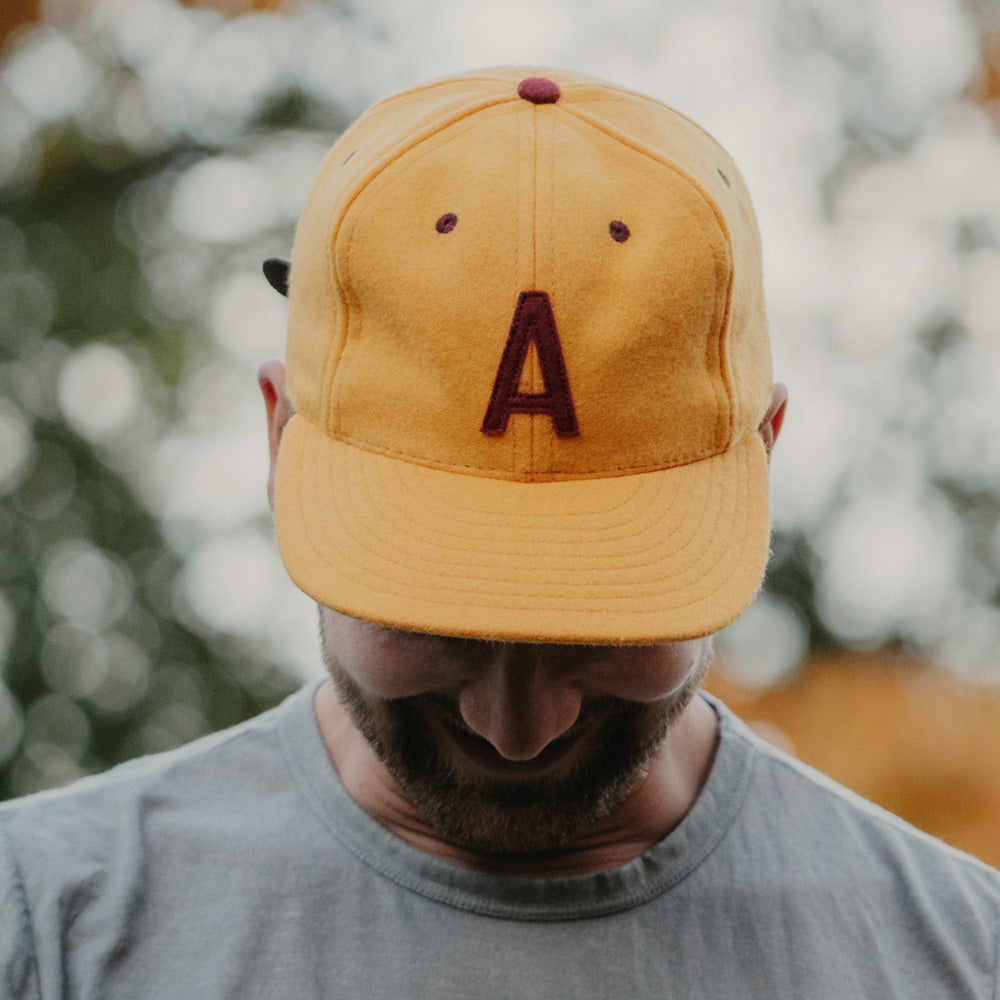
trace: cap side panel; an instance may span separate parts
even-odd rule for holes
[[[749,428],[756,427],[770,399],[772,376],[764,301],[760,239],[749,193],[734,161],[709,133],[680,113],[646,96],[630,95],[636,99],[625,102],[616,88],[583,84],[567,90],[572,99],[565,102],[565,112],[576,115],[656,158],[673,164],[699,187],[718,214],[731,242],[733,259],[730,319],[724,372],[732,400],[733,432],[736,437]]]
[[[338,353],[342,345],[343,320],[340,299],[335,296],[330,237],[334,208],[340,181],[332,164],[336,160],[332,152],[326,158],[296,229],[289,285],[289,306],[287,347],[287,392],[296,410],[315,415],[320,413],[323,381],[322,374],[327,368],[330,356]]]
[[[513,320],[515,303],[522,292],[537,290],[538,245],[537,241],[538,167],[537,115],[531,112],[533,107],[522,100],[515,108],[518,144],[515,168],[518,175],[517,201],[508,224],[518,227],[514,250],[516,262],[516,285],[506,290],[508,302],[512,302],[508,325]],[[509,467],[512,477],[522,476],[531,466],[535,447],[534,434],[535,420],[520,413],[509,420],[504,438],[484,444],[489,452],[497,451],[502,456],[504,447],[509,447],[511,462]],[[498,339],[497,332],[484,327],[481,332],[484,367],[499,374],[500,350],[505,342],[507,330]],[[529,350],[519,387],[523,391],[534,393],[540,391],[537,358],[534,345]],[[503,253],[502,247],[493,246],[494,260],[499,264],[498,255]],[[484,189],[482,194],[491,199],[495,192]],[[518,298],[511,298],[516,291]]]
[[[344,345],[342,301],[345,293],[330,252],[348,208],[372,179],[406,150],[470,113],[497,105],[522,103],[496,79],[494,95],[483,96],[459,87],[415,88],[412,102],[388,99],[347,129],[325,157],[302,212],[296,232],[289,296],[289,332],[287,352],[290,394],[297,407],[318,418],[324,393]],[[439,99],[430,106],[415,110],[424,89],[439,91]]]
[[[725,328],[731,265],[726,233],[712,207],[683,173],[570,114],[559,117],[552,134],[563,158],[554,159],[546,225],[555,245],[539,283],[551,292],[583,438],[590,438],[576,454],[554,442],[553,470],[592,471],[605,462],[608,469],[666,467],[704,458],[729,446],[729,399],[723,381],[719,344]],[[612,237],[611,223],[625,220],[631,236],[621,243]]]
[[[336,250],[338,279],[351,306],[350,335],[336,374],[330,408],[338,413],[333,434],[368,447],[446,463],[489,441],[480,431],[517,297],[517,275],[531,266],[530,251],[518,247],[518,217],[524,214],[524,193],[514,162],[521,140],[522,120],[508,106],[495,106],[434,135],[408,154],[394,157],[346,211]],[[514,475],[513,437],[506,437],[489,451],[499,474]],[[487,125],[496,142],[486,147],[466,139],[468,131]],[[444,212],[455,213],[458,224],[445,235],[436,230],[435,221]],[[495,347],[483,337],[492,330],[501,335]]]

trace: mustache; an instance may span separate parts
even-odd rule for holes
[[[561,741],[572,739],[598,722],[604,726],[628,721],[641,715],[646,708],[644,704],[610,696],[585,700],[577,717],[570,728],[557,739]],[[416,695],[389,700],[388,704],[411,719],[418,718],[425,713],[471,737],[482,739],[464,720],[456,699],[437,693],[423,693]]]

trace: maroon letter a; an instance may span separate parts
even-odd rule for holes
[[[519,296],[508,337],[498,369],[489,403],[481,428],[482,433],[501,436],[505,431],[510,413],[547,413],[551,418],[556,434],[561,437],[577,436],[579,431],[562,351],[548,294],[542,291],[522,291]],[[544,393],[521,393],[519,389],[522,370],[532,341],[536,348],[545,389]]]

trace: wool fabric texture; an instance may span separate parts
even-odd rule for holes
[[[436,81],[376,103],[348,129],[324,159],[296,231],[289,281],[288,389],[296,412],[284,431],[277,465],[275,522],[281,554],[295,583],[322,604],[363,619],[410,630],[513,641],[636,643],[678,640],[715,632],[738,616],[759,589],[770,539],[766,453],[757,428],[773,392],[758,233],[747,190],[733,161],[701,127],[657,101],[581,75],[542,68],[501,68]],[[550,306],[577,433],[559,433],[549,339],[534,325],[519,331],[530,340],[516,380],[506,371],[507,422],[484,427],[523,293],[544,293]]]

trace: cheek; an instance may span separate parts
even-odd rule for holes
[[[442,672],[438,659],[404,633],[399,633],[345,617],[325,610],[321,615],[321,641],[324,659],[328,666],[332,663],[349,676],[359,689],[369,696],[384,700],[404,698],[440,689],[442,685]]]
[[[653,647],[621,647],[600,665],[599,681],[604,687],[604,693],[633,702],[652,702],[671,697],[688,687],[694,678],[699,678],[707,668],[711,655],[711,639],[706,638]]]
[[[392,661],[369,654],[343,667],[367,694],[385,700],[409,698],[437,690],[435,672],[411,660]]]

